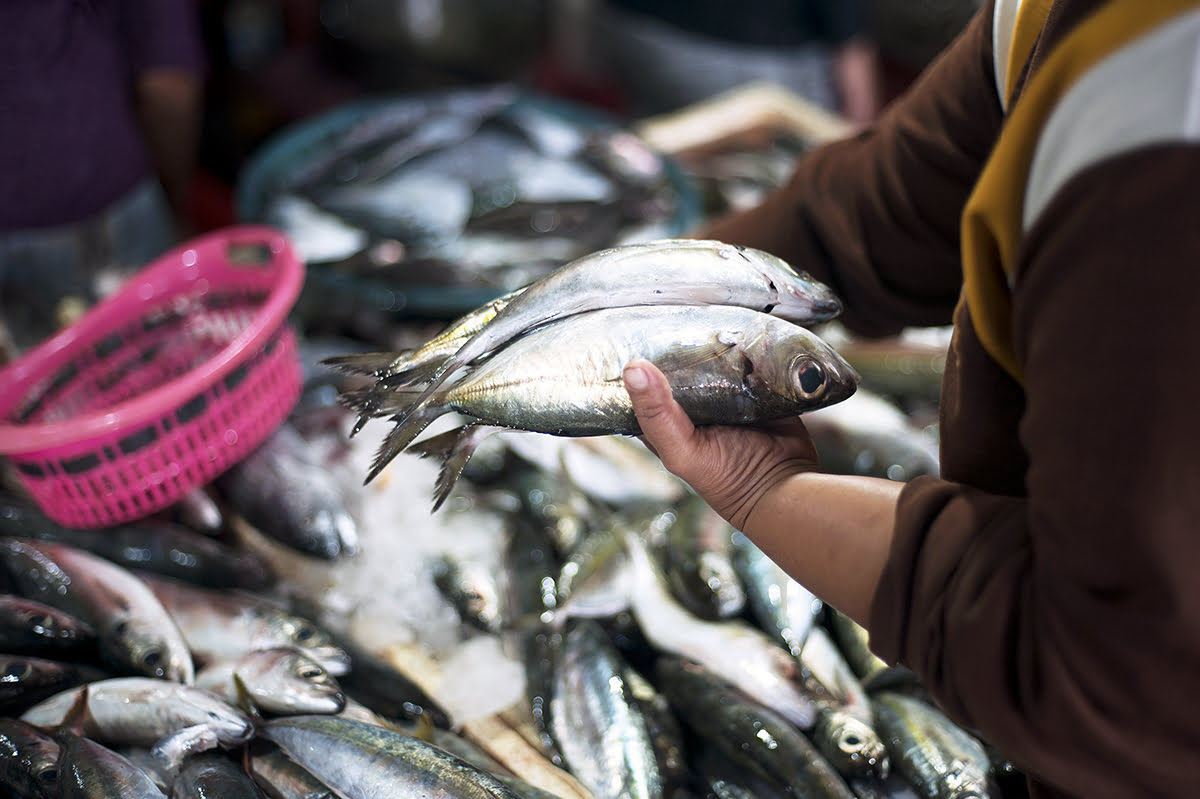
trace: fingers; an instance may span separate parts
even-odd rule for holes
[[[688,447],[694,432],[694,427],[685,412],[674,399],[667,378],[651,363],[643,359],[633,359],[623,369],[623,379],[646,443],[661,457],[672,459]]]

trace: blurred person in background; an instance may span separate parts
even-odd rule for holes
[[[755,81],[775,82],[828,111],[839,113],[858,126],[871,122],[881,105],[881,77],[876,49],[869,36],[868,0],[753,0],[733,6],[723,0],[598,0],[594,22],[593,56],[619,87],[635,116],[655,115],[699,102],[721,92]]]
[[[0,4],[0,159],[0,312],[10,354],[36,344],[105,292],[98,278],[125,276],[190,234],[189,198],[199,132],[201,99],[206,62],[192,0],[7,0]]]
[[[941,474],[900,481],[823,473],[812,441],[798,418],[769,427],[693,427],[654,365],[634,361],[624,375],[645,439],[665,464],[803,585],[868,628],[872,648],[888,662],[907,665],[955,722],[977,732],[1030,778],[1031,796],[1099,798],[1200,796],[1200,580],[1200,471],[1194,366],[1200,362],[1200,270],[1195,198],[1200,179],[1200,11],[1198,0],[993,0],[869,130],[800,156],[789,183],[752,208],[712,221],[700,235],[770,251],[832,286],[845,302],[844,324],[863,335],[890,335],[908,326],[955,324],[940,393]]]

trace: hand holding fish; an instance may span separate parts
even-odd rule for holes
[[[865,626],[876,587],[892,540],[896,506],[903,484],[885,479],[820,473],[816,449],[798,416],[758,425],[694,425],[683,407],[673,398],[671,388],[663,372],[644,359],[632,359],[624,367],[623,380],[645,442],[659,457],[666,468],[691,485],[713,508],[745,534],[788,573],[817,596]]]
[[[719,513],[739,530],[744,527],[759,499],[776,485],[791,475],[819,469],[819,460],[815,447],[798,415],[758,425],[707,425],[696,427],[682,407],[674,400],[667,377],[653,364],[643,359],[635,359],[625,366],[623,376],[644,440],[668,469],[686,482]]]

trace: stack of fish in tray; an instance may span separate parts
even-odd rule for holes
[[[447,455],[436,501],[442,502],[461,475],[462,502],[433,515],[423,530],[393,506],[425,491],[406,478],[358,486],[361,500],[391,507],[356,529],[355,502],[339,509],[332,490],[297,504],[294,495],[320,456],[297,455],[314,429],[295,416],[241,472],[216,483],[217,514],[241,515],[269,534],[270,505],[297,530],[256,543],[200,512],[99,531],[67,531],[12,494],[0,496],[0,794],[15,797],[348,797],[407,796],[596,799],[778,796],[955,799],[1019,796],[1020,775],[995,752],[939,712],[911,673],[872,656],[863,628],[818,601],[678,481],[654,485],[631,459],[620,461],[627,495],[602,485],[597,461],[568,479],[552,470],[572,459],[564,448],[623,443],[645,456],[619,373],[627,359],[644,356],[662,367],[688,412],[699,422],[737,424],[807,412],[850,396],[857,377],[835,351],[802,326],[836,314],[840,306],[826,288],[764,253],[705,240],[668,240],[600,251],[469,314],[412,352],[337,356],[336,365],[371,376],[352,396],[360,427],[375,415],[397,417],[373,463],[372,477],[402,450]],[[299,558],[358,583],[355,614],[379,613],[388,590],[363,578],[372,561],[395,581],[400,559],[416,560],[421,535],[443,545],[425,575],[450,609],[420,617],[427,626],[452,617],[459,641],[495,641],[523,676],[511,706],[470,713],[447,686],[487,680],[502,664],[440,660],[437,679],[409,670],[341,624],[345,597],[313,589],[291,565]],[[477,569],[439,520],[498,521],[503,536],[489,568]],[[417,442],[432,420],[451,411],[468,417],[468,424]],[[306,515],[328,517],[324,536],[296,536]],[[503,456],[469,458],[487,432]],[[541,463],[529,438],[564,447]],[[520,757],[504,748],[520,737]]]
[[[369,482],[435,419],[454,410],[476,421],[415,448],[420,454],[440,453],[446,461],[434,506],[442,504],[482,434],[505,427],[572,437],[640,432],[621,378],[622,367],[633,358],[647,358],[664,371],[682,405],[697,424],[761,422],[831,405],[852,396],[859,379],[854,369],[806,326],[836,317],[842,305],[829,288],[766,252],[710,240],[664,239],[603,249],[569,263],[524,287],[467,314],[415,352],[356,354],[328,359],[330,365],[373,377],[374,386],[347,395],[347,403],[361,414],[355,433],[373,416],[390,416],[397,422],[385,439],[367,478]]]

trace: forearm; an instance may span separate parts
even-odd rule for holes
[[[139,117],[157,174],[163,186],[180,232],[186,233],[189,227],[190,193],[199,131],[201,96],[201,83],[195,75],[184,70],[163,68],[146,72],[137,83],[137,96]]]
[[[838,49],[833,58],[833,75],[842,114],[855,126],[864,126],[872,122],[881,107],[881,78],[877,50],[870,42],[860,38],[853,38]]]
[[[787,477],[759,498],[741,529],[758,547],[814,594],[866,626],[876,586],[889,552],[893,535],[896,506],[903,483],[875,478],[804,472]]]

